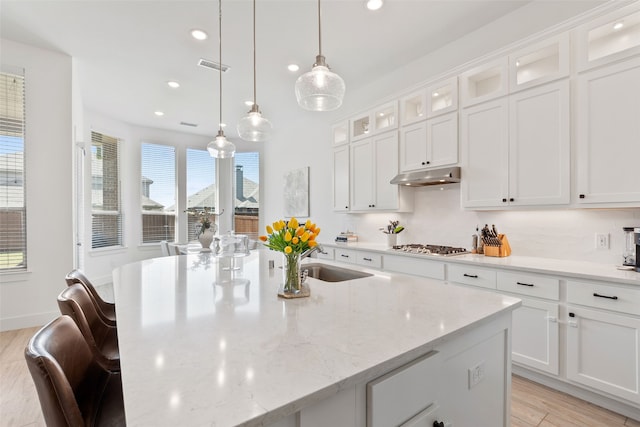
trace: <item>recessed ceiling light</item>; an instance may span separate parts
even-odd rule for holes
[[[383,0],[367,0],[366,5],[367,8],[372,11],[380,9],[383,5]]]
[[[191,32],[192,37],[197,40],[205,40],[208,38],[208,34],[203,30],[199,29],[193,29]]]
[[[168,81],[167,84],[170,87],[175,89],[180,87],[180,84],[178,82],[174,81]]]
[[[438,97],[439,95],[439,93],[438,92],[434,92],[433,95],[433,97]]]
[[[298,71],[299,70],[299,66],[296,64],[289,64],[287,68],[288,68],[289,71],[294,72]]]
[[[622,28],[624,25],[625,24],[621,21],[617,22],[616,22],[613,27],[614,30],[618,30]]]
[[[164,112],[160,111],[156,111],[153,113],[157,116],[164,116]]]

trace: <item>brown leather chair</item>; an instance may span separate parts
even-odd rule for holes
[[[100,315],[105,321],[105,323],[115,326],[116,324],[116,319],[115,304],[103,300],[100,296],[91,282],[82,271],[75,269],[66,275],[65,279],[68,286],[70,286],[76,283],[82,284],[87,290],[90,295],[92,300],[96,306]]]
[[[62,314],[70,316],[76,323],[85,339],[94,353],[97,361],[110,371],[120,371],[119,352],[117,337],[117,328],[104,322],[92,301],[89,293],[83,285],[79,284],[73,284],[65,289],[58,297],[58,304]]]
[[[70,317],[63,315],[40,329],[30,340],[25,350],[26,361],[37,391],[46,425],[50,427],[105,426],[126,426],[120,373],[116,373],[106,370],[98,363],[78,327]]]

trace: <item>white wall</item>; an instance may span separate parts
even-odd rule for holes
[[[56,297],[66,287],[64,276],[73,267],[72,184],[72,158],[73,154],[72,127],[72,61],[69,56],[2,39],[0,43],[3,64],[25,67],[26,110],[25,167],[26,172],[28,272],[0,276],[0,330],[43,324],[58,314]]]

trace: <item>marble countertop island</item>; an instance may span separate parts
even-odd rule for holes
[[[473,289],[445,285],[442,281],[365,269],[373,276],[331,284],[310,278],[311,297],[292,300],[277,298],[277,290],[282,278],[280,253],[258,249],[245,258],[217,259],[206,253],[150,259],[122,266],[113,272],[126,417],[128,426],[176,426],[207,425],[212,426],[267,425],[330,396],[347,386],[368,381],[424,354],[437,345],[452,339],[519,306],[519,299]],[[269,269],[269,260],[275,260],[275,268]]]

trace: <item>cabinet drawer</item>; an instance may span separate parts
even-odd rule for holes
[[[445,263],[403,256],[384,255],[384,270],[409,274],[437,279],[444,280],[445,276]]]
[[[631,289],[607,284],[567,281],[567,301],[570,303],[599,308],[640,316],[640,289]]]
[[[554,300],[559,300],[559,279],[531,274],[510,273],[501,271],[497,273],[497,289],[518,294]]]
[[[360,265],[367,266],[378,269],[382,268],[382,255],[380,254],[369,252],[364,252],[358,251],[356,254],[357,258],[356,259],[356,263]]]
[[[448,281],[453,282],[492,289],[496,289],[496,271],[487,269],[469,266],[457,265],[448,265]]]
[[[344,249],[340,248],[336,248],[334,252],[334,259],[337,261],[355,264],[357,261],[357,252],[354,250]]]

